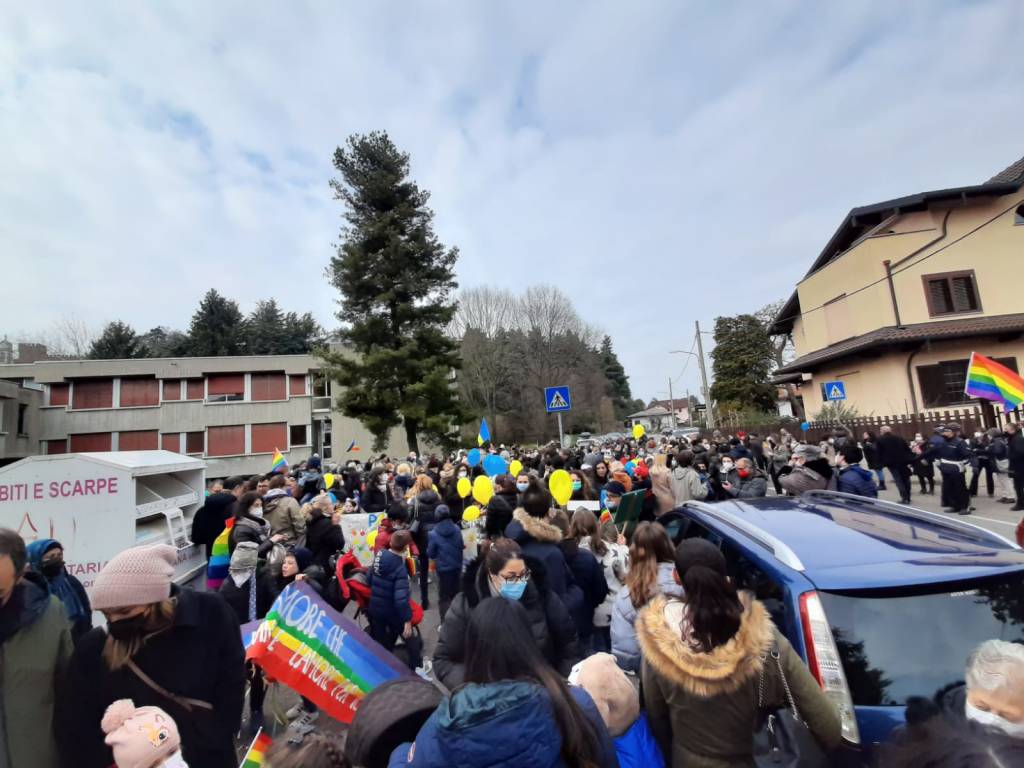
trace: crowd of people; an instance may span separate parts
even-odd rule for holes
[[[818,749],[826,752],[840,745],[840,714],[758,600],[732,584],[721,549],[702,539],[685,539],[676,547],[659,519],[688,500],[716,502],[827,488],[872,497],[889,478],[909,501],[911,476],[919,476],[922,493],[934,492],[934,468],[940,469],[945,507],[963,514],[984,473],[990,490],[1021,505],[1024,440],[1014,426],[962,440],[958,424],[908,442],[885,427],[878,436],[840,431],[813,445],[783,433],[630,440],[574,448],[494,446],[490,451],[522,469],[491,477],[494,492],[477,519],[463,519],[471,500],[459,480],[473,481],[485,471],[463,451],[444,457],[386,457],[325,468],[317,455],[290,471],[214,482],[193,521],[192,540],[210,555],[226,529],[230,566],[216,592],[173,584],[176,550],[167,546],[131,548],[108,561],[87,591],[64,567],[61,543],[45,538],[27,545],[14,531],[0,530],[0,768],[234,766],[247,698],[249,734],[261,728],[267,684],[259,667],[245,661],[239,627],[264,617],[288,585],[303,581],[337,608],[346,544],[340,523],[343,514],[381,512],[372,562],[360,564],[369,595],[365,613],[370,636],[420,673],[373,690],[364,701],[344,743],[318,728],[318,707],[303,698],[286,714],[292,723],[265,758],[272,768],[374,766],[753,766],[756,731],[768,709],[793,706]],[[919,756],[935,743],[984,744],[996,765],[1012,765],[1024,747],[1024,646],[992,640],[966,661],[966,685],[927,702],[908,702],[908,724],[881,755],[885,765],[908,765],[909,749]],[[436,609],[441,621],[429,665],[418,628],[423,612]],[[627,530],[614,523],[615,508],[640,490],[639,523]],[[556,504],[546,481],[558,469],[570,473],[572,493],[567,504]],[[467,557],[464,529],[475,526],[480,543],[475,556]],[[94,610],[103,613],[105,625],[93,627]]]

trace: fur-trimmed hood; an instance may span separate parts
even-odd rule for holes
[[[509,536],[519,542],[519,537],[511,534],[515,532],[516,522],[523,532],[539,542],[559,543],[563,538],[560,529],[543,519],[530,516],[523,508],[517,508],[513,514],[513,523],[510,524]]]
[[[761,672],[763,665],[762,658],[769,653],[775,638],[774,625],[764,606],[756,600],[746,601],[739,631],[730,641],[708,653],[695,650],[681,638],[685,603],[658,595],[642,610],[636,621],[637,636],[644,659],[658,674],[692,694],[704,698],[734,692]]]

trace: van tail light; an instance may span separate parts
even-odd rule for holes
[[[843,739],[854,744],[860,743],[860,739],[853,702],[832,632],[818,594],[814,591],[801,594],[800,610],[808,659],[808,666],[828,698],[840,713]]]

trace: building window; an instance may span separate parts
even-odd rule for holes
[[[923,277],[930,316],[939,316],[980,311],[981,303],[978,295],[974,270],[927,275]]]
[[[109,452],[112,448],[112,433],[90,433],[74,434],[70,435],[70,452]]]
[[[283,400],[287,398],[286,391],[286,376],[282,373],[253,373],[251,377],[251,400],[258,401]]]
[[[290,447],[302,446],[306,446],[310,445],[309,436],[309,425],[291,425],[289,431],[289,443]]]
[[[330,410],[331,405],[329,380],[323,372],[317,371],[312,374],[312,391],[313,399],[312,408],[314,411],[321,410]]]
[[[52,455],[67,453],[67,441],[66,440],[51,440],[46,442],[46,455]]]
[[[200,455],[204,453],[205,445],[205,434],[203,431],[187,432],[186,434],[185,453],[191,455]],[[243,433],[243,444],[244,442],[244,431]]]
[[[217,402],[240,401],[244,399],[245,389],[245,374],[227,374],[225,375],[212,375],[208,377],[207,382],[206,402],[211,403]]]
[[[119,432],[118,441],[118,451],[149,450],[157,450],[159,437],[157,430],[146,431],[125,431]]]
[[[245,427],[241,424],[231,426],[210,426],[207,431],[207,456],[229,456],[245,454]],[[188,453],[188,446],[185,447]]]
[[[940,408],[966,404],[974,399],[964,393],[969,358],[959,360],[943,361],[937,364],[917,367],[918,381],[921,392],[924,408]],[[1017,368],[1016,358],[1012,357],[994,358],[997,362],[1016,372]]]
[[[49,405],[54,406],[67,406],[69,402],[69,385],[65,383],[63,384],[53,384],[49,385]]]
[[[271,453],[278,449],[287,450],[288,429],[285,422],[263,424],[252,424],[251,429],[251,453]]]
[[[1015,225],[1024,225],[1024,204],[1022,204],[1016,208],[1015,215]]]
[[[202,400],[205,395],[205,384],[203,379],[189,379],[186,383],[186,400]]]
[[[162,399],[165,401],[177,401],[181,400],[181,380],[173,379],[162,380]]]
[[[24,403],[18,403],[17,424],[17,435],[23,435],[27,434],[26,417],[27,417],[28,405]]]
[[[74,382],[72,405],[72,409],[97,409],[113,407],[113,379],[81,379]]]
[[[180,433],[164,433],[160,435],[160,441],[161,449],[164,450],[176,453],[180,453],[181,449],[180,437]]]
[[[159,406],[159,399],[160,383],[154,378],[141,378],[135,379],[125,378],[120,381],[120,397],[119,404],[121,408],[133,407]]]
[[[301,374],[299,375],[289,375],[289,388],[290,396],[301,396],[307,394],[306,387],[306,376]]]

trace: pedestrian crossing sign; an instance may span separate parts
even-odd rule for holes
[[[831,381],[824,384],[825,399],[828,401],[841,401],[846,399],[845,383],[841,381]]]
[[[545,398],[546,410],[548,413],[565,411],[571,410],[571,402],[569,389],[568,385],[558,387],[549,387],[545,389]]]

